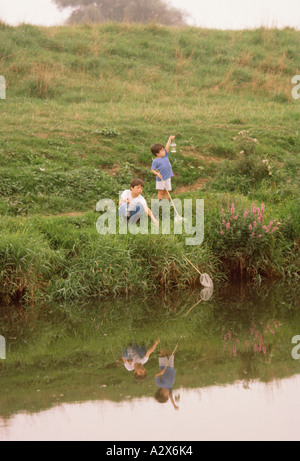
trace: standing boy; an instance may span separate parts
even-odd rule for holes
[[[160,201],[163,197],[168,198],[167,190],[171,191],[171,178],[173,175],[172,167],[169,158],[169,150],[171,142],[176,136],[170,136],[166,146],[159,143],[153,144],[151,147],[151,152],[155,157],[152,163],[151,168],[152,172],[156,177],[156,188],[158,191],[158,198]],[[165,191],[165,185],[167,189]]]

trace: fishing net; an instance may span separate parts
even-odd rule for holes
[[[205,288],[201,290],[200,295],[201,300],[204,301],[208,301],[211,297],[213,293],[213,287],[205,287]]]
[[[213,287],[213,283],[212,279],[207,275],[209,274],[203,273],[202,273],[200,277],[200,282],[203,286],[208,287],[214,288]]]

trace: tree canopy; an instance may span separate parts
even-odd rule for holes
[[[125,21],[139,23],[145,23],[154,22],[166,25],[177,26],[186,25],[186,13],[170,6],[163,0],[53,0],[61,9],[68,7],[73,7],[73,11],[67,21],[70,24],[95,23],[108,21],[121,22]]]

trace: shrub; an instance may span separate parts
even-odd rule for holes
[[[265,208],[263,203],[260,207],[252,203],[251,207],[232,202],[230,206],[223,206],[213,217],[206,228],[206,232],[210,232],[212,236],[210,244],[214,250],[220,257],[227,271],[233,274],[237,273],[242,276],[251,277],[260,273],[273,272],[270,266],[269,260],[274,248],[274,236],[279,233],[279,228],[280,224],[274,219],[265,218]]]

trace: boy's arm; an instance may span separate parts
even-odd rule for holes
[[[166,370],[165,368],[159,372],[154,376],[157,377],[158,377],[164,374]]]
[[[167,143],[165,147],[165,149],[169,154],[169,148],[170,150],[171,141],[176,137],[172,135],[173,136],[170,136]]]
[[[159,343],[160,342],[160,338],[157,338],[155,342],[151,348],[148,348],[150,349],[146,352],[145,357],[149,357],[151,354],[152,353],[153,353],[156,348],[156,347]]]
[[[125,203],[129,204],[129,199],[127,198],[128,199],[121,198],[119,202],[119,206],[121,206],[122,203],[127,202]]]
[[[154,169],[151,170],[153,174],[157,176],[161,179],[162,179],[162,175],[158,172],[160,171],[152,170]]]
[[[175,404],[172,394],[172,392],[169,396],[171,402],[175,410],[179,410],[179,407]]]

